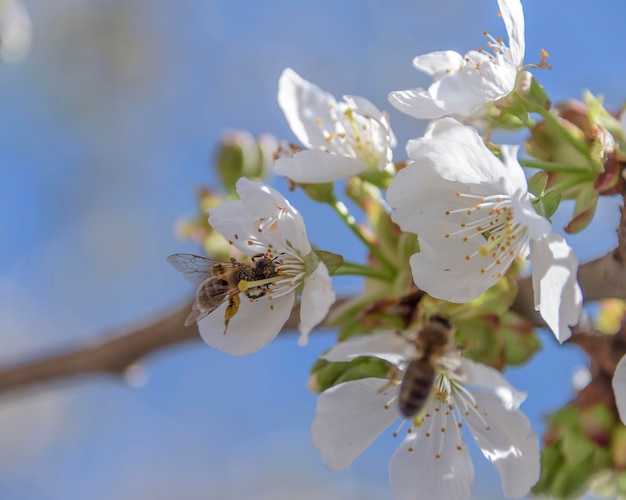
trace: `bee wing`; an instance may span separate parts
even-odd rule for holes
[[[229,289],[225,289],[212,297],[214,301],[213,304],[208,305],[202,302],[197,295],[192,306],[192,310],[183,325],[188,326],[199,321],[214,311],[233,296],[239,293],[238,288],[231,288]]]
[[[167,257],[167,261],[180,272],[181,272],[186,280],[194,284],[199,285],[209,277],[211,276],[211,269],[214,264],[219,261],[212,260],[204,257],[191,254],[186,254],[181,253],[177,254],[173,254]]]

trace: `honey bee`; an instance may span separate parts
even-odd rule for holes
[[[419,353],[418,357],[409,362],[402,379],[398,398],[400,411],[404,417],[410,418],[419,413],[426,403],[433,389],[436,375],[436,369],[439,358],[449,350],[453,332],[453,327],[449,320],[443,316],[433,315],[418,333],[414,341]]]
[[[219,261],[191,254],[174,254],[167,257],[168,262],[181,272],[186,280],[198,286],[191,312],[185,322],[185,326],[195,323],[211,313],[224,303],[228,302],[224,317],[224,335],[230,320],[237,313],[240,304],[241,282],[255,282],[279,276],[276,266],[276,258],[270,259],[264,254],[259,254],[252,257],[252,263],[240,262],[233,258],[229,261]],[[269,292],[270,282],[245,289],[244,294],[252,300],[260,298]]]

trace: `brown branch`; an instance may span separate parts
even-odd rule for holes
[[[200,339],[196,326],[183,326],[191,308],[192,300],[188,300],[172,310],[153,320],[125,329],[109,332],[86,344],[74,345],[58,353],[51,354],[48,352],[17,363],[0,366],[0,393],[5,392],[43,382],[90,374],[106,374],[120,376],[126,375],[129,369],[140,360],[156,351],[189,341]],[[299,322],[299,305],[295,304],[282,332],[296,329]],[[331,310],[331,313],[344,304],[347,299],[338,299]]]
[[[153,351],[197,338],[197,329],[183,326],[190,309],[190,301],[185,303],[152,321],[143,323],[120,331],[113,331],[85,344],[73,346],[57,354],[45,353],[41,356],[15,364],[3,366],[0,370],[0,393],[44,381],[87,374],[101,373],[122,375],[137,361]]]

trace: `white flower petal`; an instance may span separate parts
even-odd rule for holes
[[[333,118],[330,109],[337,105],[334,97],[310,82],[306,81],[291,69],[287,68],[283,72],[279,81],[278,102],[284,114],[291,129],[300,142],[308,148],[317,147],[323,148],[326,142],[322,128],[318,120],[321,120],[322,125],[332,126]]]
[[[582,308],[582,293],[577,280],[578,261],[574,252],[562,236],[552,233],[545,237],[531,240],[532,277],[535,299],[535,305],[544,320],[561,344],[572,335],[569,327],[578,324]]]
[[[432,422],[428,418],[420,428],[405,439],[393,456],[389,465],[390,479],[394,500],[437,499],[461,500],[470,498],[470,489],[474,479],[474,469],[470,455],[452,417],[446,414],[447,407],[440,404],[440,411],[430,411]],[[445,428],[446,432],[441,432],[440,428]],[[428,438],[426,432],[431,434]]]
[[[517,158],[519,146],[515,145],[501,145],[501,152],[506,170],[507,174],[504,179],[507,193],[515,193],[520,191],[527,192],[528,186],[525,174]]]
[[[397,393],[398,387],[390,387],[382,393],[380,389],[385,386],[386,381],[375,377],[342,383],[325,391],[318,397],[315,418],[312,425],[312,440],[315,447],[321,452],[325,464],[329,469],[337,471],[345,469],[359,455],[388,427],[401,416],[396,405],[385,406]]]
[[[349,361],[361,356],[369,356],[378,358],[389,362],[396,366],[400,366],[404,364],[406,359],[410,358],[415,351],[414,344],[395,332],[381,332],[352,338],[335,345],[326,353],[321,356],[325,360],[333,362],[342,362]]]
[[[273,300],[267,295],[251,302],[245,294],[240,294],[241,302],[238,312],[230,320],[226,333],[224,333],[224,315],[227,305],[223,304],[207,316],[198,322],[198,329],[204,341],[209,345],[223,352],[234,355],[245,355],[258,351],[274,339],[279,333],[290,314],[295,300],[295,291]]]
[[[540,472],[540,461],[539,440],[532,428],[528,419],[521,411],[516,409],[510,410],[505,409],[500,399],[493,394],[476,391],[471,393],[475,399],[482,418],[472,411],[465,418],[473,437],[483,453],[492,463],[499,472],[505,497],[520,498],[528,494],[532,486],[538,481]]]
[[[361,173],[368,168],[367,164],[361,161],[351,157],[334,155],[321,150],[304,150],[294,154],[292,157],[285,157],[277,159],[274,164],[274,173],[281,175],[300,183],[313,183],[332,182]]]
[[[238,250],[247,255],[253,256],[262,253],[266,252],[266,245],[255,241],[256,234],[258,227],[258,222],[255,220],[258,216],[247,211],[240,199],[235,201],[228,201],[214,207],[209,210],[209,224],[227,240],[233,244]]]
[[[622,357],[617,366],[612,381],[612,385],[614,392],[618,412],[623,423],[626,423],[626,356]]]
[[[450,117],[446,117],[431,121],[428,125],[423,135],[423,137],[431,138],[444,132],[454,127],[460,126],[464,126],[463,124],[454,118]]]
[[[357,112],[362,115],[367,116],[378,122],[386,121],[386,117],[375,105],[365,98],[358,96],[347,95],[342,97],[349,108]]]
[[[472,238],[467,241],[463,241],[461,236],[445,238],[447,234],[452,234],[454,230],[458,229],[458,225],[440,221],[423,228],[419,238],[420,252],[411,256],[410,264],[414,281],[418,287],[425,291],[431,296],[452,302],[461,303],[468,302],[476,298],[500,280],[499,273],[503,273],[508,268],[514,257],[507,254],[503,255],[499,265],[489,266],[495,261],[490,255],[484,256],[478,251],[485,240],[481,238]]]
[[[443,103],[433,100],[428,92],[422,88],[415,88],[415,89],[400,91],[393,91],[388,94],[388,100],[395,108],[404,113],[419,119],[434,119],[442,117],[446,114],[446,110],[442,107]]]
[[[418,70],[434,78],[438,78],[446,76],[451,69],[460,67],[465,63],[463,56],[457,52],[449,50],[445,51],[438,51],[418,56],[413,59],[413,66]]]
[[[308,335],[315,326],[324,320],[336,298],[335,292],[333,291],[331,279],[327,268],[324,263],[319,263],[315,271],[310,275],[304,279],[304,286],[301,298],[300,321],[299,329],[301,333],[298,343],[302,346],[308,344]]]
[[[525,24],[522,5],[520,0],[498,0],[499,9],[507,30],[509,41],[509,46],[511,53],[511,59],[517,67],[521,67],[525,53]]]
[[[500,186],[503,179],[508,175],[507,167],[490,152],[479,135],[473,127],[465,126],[450,126],[433,137],[416,139],[408,142],[407,147],[407,153],[411,159],[417,162],[425,161],[434,164],[438,173],[446,180],[474,184],[492,183]]]
[[[498,370],[483,364],[474,362],[467,358],[461,358],[461,366],[462,372],[465,377],[464,384],[487,389],[493,391],[507,410],[519,407],[522,402],[526,399],[526,393],[517,390],[506,380]]]
[[[262,218],[278,217],[285,213],[295,216],[298,212],[277,190],[261,182],[251,180],[245,177],[241,177],[236,184],[236,189],[238,194],[248,213],[255,215],[257,220]]]

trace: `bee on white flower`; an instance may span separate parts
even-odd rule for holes
[[[258,351],[276,337],[291,314],[297,291],[301,296],[299,345],[306,345],[309,332],[325,318],[335,298],[328,269],[312,250],[301,215],[278,191],[261,183],[242,178],[235,185],[241,200],[228,201],[209,210],[210,225],[239,250],[254,259],[253,265],[235,262],[236,283],[225,280],[219,269],[212,271],[215,261],[199,260],[193,256],[173,257],[175,266],[185,273],[190,261],[195,270],[200,265],[205,272],[203,282],[194,281],[198,273],[190,272],[191,280],[202,288],[202,298],[196,300],[189,322],[197,322],[200,334],[206,343],[229,354],[242,355]],[[207,293],[211,297],[205,300]]]
[[[320,394],[312,427],[312,441],[322,455],[326,466],[332,470],[343,470],[395,421],[402,419],[401,427],[392,434],[396,437],[401,435],[401,429],[408,425],[398,449],[393,456],[389,466],[391,489],[396,500],[437,499],[468,500],[475,470],[462,431],[465,426],[484,455],[499,472],[504,493],[507,497],[518,498],[527,495],[539,478],[540,468],[539,441],[527,418],[518,408],[525,396],[510,385],[497,370],[458,356],[452,357],[442,356],[438,362],[432,396],[417,415],[408,419],[402,415],[398,402],[401,384],[386,384],[381,378],[369,378],[341,383]],[[401,376],[415,356],[415,345],[393,332],[383,332],[349,340],[338,344],[322,357],[328,361],[335,362],[349,361],[360,356],[373,356],[391,363]]]

